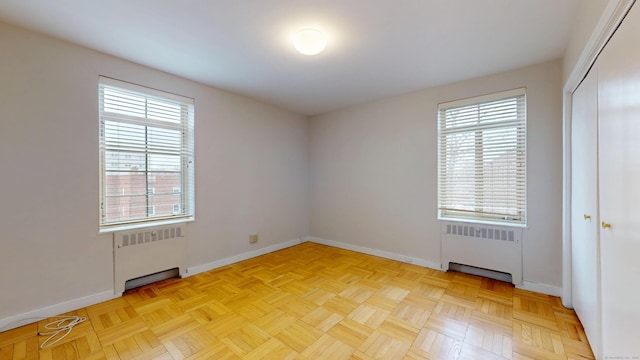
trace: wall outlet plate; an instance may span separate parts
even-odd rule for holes
[[[258,234],[256,233],[252,234],[250,234],[249,240],[251,244],[259,242],[258,241]]]

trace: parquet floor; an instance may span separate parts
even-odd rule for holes
[[[563,308],[558,298],[516,289],[511,284],[454,272],[446,273],[385,259],[311,243],[303,244],[184,279],[170,279],[127,292],[123,297],[78,310],[70,314],[88,317],[87,321],[76,326],[69,336],[51,348],[39,351],[39,343],[45,339],[36,335],[48,320],[0,333],[0,359],[332,359],[410,359],[594,359],[582,328],[573,311]]]

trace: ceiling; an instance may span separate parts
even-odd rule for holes
[[[562,57],[580,0],[96,0],[1,0],[0,5],[0,20],[27,28],[206,84],[267,102],[304,115],[313,115],[408,92],[512,69]],[[316,27],[328,33],[329,41],[325,51],[315,57],[297,53],[290,41],[291,34],[302,27]]]

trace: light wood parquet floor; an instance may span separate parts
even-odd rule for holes
[[[71,312],[89,319],[75,327],[69,336],[51,348],[40,350],[39,345],[45,337],[37,336],[49,319],[0,333],[0,359],[287,359],[403,359],[407,360],[430,359],[593,359],[584,331],[574,312],[562,306],[559,298],[516,289],[511,284],[475,276],[452,272],[446,273],[413,265],[311,243],[303,244],[183,279],[171,279],[129,291],[123,297]]]

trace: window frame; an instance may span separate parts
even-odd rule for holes
[[[526,88],[519,88],[480,96],[438,104],[437,119],[437,156],[438,167],[437,190],[437,211],[439,220],[458,221],[520,227],[527,227],[527,121]],[[510,128],[514,128],[515,136],[515,149],[513,153],[515,164],[509,163],[515,170],[514,189],[508,193],[516,204],[513,209],[517,214],[490,212],[485,209],[497,206],[498,201],[488,202],[484,200],[488,193],[484,188],[488,179],[496,179],[492,176],[484,177],[485,154],[495,155],[497,145],[487,146],[485,138],[490,131],[504,131],[501,135],[505,137]],[[448,166],[447,159],[452,156],[451,150],[447,151],[447,145],[451,146],[451,141],[446,137],[458,134],[473,134],[471,146],[467,145],[467,150],[464,154],[469,158],[473,158],[473,174],[468,177],[473,181],[472,190],[465,190],[472,194],[473,201],[466,205],[476,208],[471,210],[461,208],[465,206],[452,207],[446,206],[465,196],[461,190],[450,190],[453,176],[447,173]],[[481,107],[496,104],[502,101],[506,103],[516,101],[516,119],[486,120],[481,113]],[[465,123],[458,131],[455,127],[462,117],[448,116],[454,120],[447,119],[447,112],[472,107],[478,106],[476,126],[472,125],[473,116],[464,119]]]
[[[195,220],[194,124],[195,114],[195,99],[126,82],[99,75],[98,84],[99,152],[99,232],[101,233],[191,221]],[[144,128],[144,134],[160,131],[158,136],[165,136],[167,130],[177,134],[178,143],[174,140],[166,145],[151,144],[153,140],[145,135],[141,143],[143,147],[137,151],[144,157],[144,171],[139,171],[145,174],[144,194],[139,195],[145,197],[145,214],[131,219],[108,220],[107,213],[115,206],[109,206],[107,199],[117,195],[107,195],[107,174],[115,170],[107,168],[107,154],[120,153],[123,141],[106,138],[110,127],[133,126]],[[157,211],[149,212],[149,206],[156,210],[156,204],[151,203],[149,199],[154,196],[162,196],[163,192],[157,193],[156,174],[166,172],[161,170],[152,170],[151,156],[159,153],[149,149],[154,146],[171,146],[178,149],[171,157],[176,156],[176,165],[180,163],[178,171],[169,171],[179,175],[179,183],[176,187],[181,189],[180,195],[181,214],[174,214],[172,203],[168,203],[169,212],[163,215],[156,215]],[[138,115],[121,111],[109,111],[105,105],[105,91],[116,93],[126,93],[144,99],[145,108],[154,102],[164,104],[175,104],[180,116],[163,119],[153,117],[151,110],[145,110],[144,115]],[[123,152],[124,156],[116,154],[117,158],[130,159],[129,152]],[[124,186],[122,196],[139,196],[131,192],[124,195]],[[116,109],[117,100],[111,100],[116,102],[111,104],[112,109]],[[132,174],[134,170],[124,170]],[[164,140],[159,143],[165,143],[169,140]],[[169,195],[177,195],[172,191]],[[161,152],[166,148],[160,147]],[[118,209],[123,205],[117,205]]]

